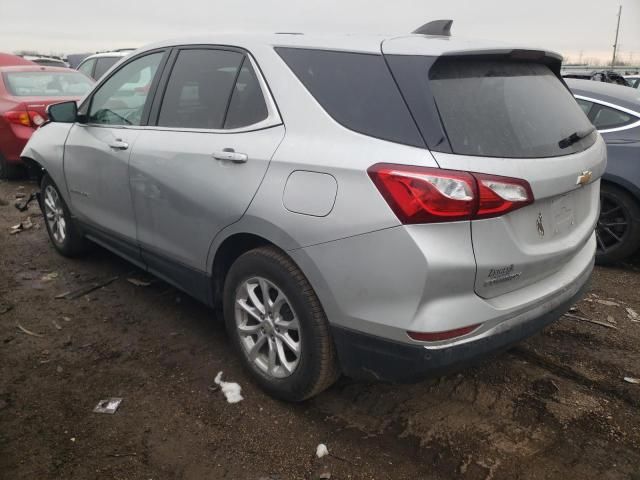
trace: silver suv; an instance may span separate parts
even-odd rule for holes
[[[41,179],[41,202],[52,243],[63,256],[82,253],[88,240],[104,246],[213,307],[222,305],[229,336],[254,380],[273,395],[296,402],[312,396],[331,385],[340,373],[360,379],[411,380],[451,369],[517,342],[558,318],[581,294],[593,268],[600,179],[606,164],[606,147],[560,78],[561,58],[555,54],[418,34],[397,37],[274,35],[256,36],[219,35],[160,43],[139,50],[108,73],[82,102],[57,104],[49,109],[51,121],[36,131],[22,155]]]

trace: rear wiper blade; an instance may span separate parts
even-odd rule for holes
[[[581,131],[573,133],[567,137],[560,140],[558,144],[561,149],[565,149],[590,135],[595,129],[595,127],[590,127],[592,128]]]

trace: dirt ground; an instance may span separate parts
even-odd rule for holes
[[[296,406],[270,399],[251,383],[230,347],[214,312],[157,279],[147,287],[131,284],[127,278],[150,279],[147,275],[99,247],[84,259],[70,260],[59,256],[50,245],[36,204],[23,214],[12,207],[16,194],[29,193],[33,186],[25,182],[0,182],[0,479],[307,479],[324,478],[341,479],[640,479],[640,385],[625,382],[623,377],[640,377],[640,324],[629,319],[626,307],[640,312],[640,260],[614,269],[596,268],[590,295],[577,305],[574,314],[608,324],[611,328],[567,317],[510,351],[457,374],[410,385],[362,384],[343,379],[320,397]],[[245,401],[229,405],[220,391],[209,389],[218,371],[224,371],[224,379],[240,383]],[[116,276],[114,283],[75,299],[55,299],[58,294]],[[122,405],[114,415],[92,413],[100,398],[123,397]],[[9,228],[30,216],[35,227],[12,236]],[[317,444],[325,442],[331,455],[317,460],[315,452]],[[18,325],[37,335],[25,334]]]

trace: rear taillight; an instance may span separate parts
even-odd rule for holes
[[[483,174],[426,167],[385,164],[377,164],[368,169],[368,173],[376,186],[394,212],[403,224],[410,224],[444,222],[485,218],[503,215],[533,202],[533,195],[529,185],[525,180]]]
[[[36,128],[44,123],[45,119],[38,112],[30,111],[12,111],[6,112],[3,116],[11,123],[28,127]]]

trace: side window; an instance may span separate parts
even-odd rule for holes
[[[208,49],[191,49],[180,51],[170,75],[160,109],[157,126],[208,129],[222,129],[231,94],[243,61],[243,55],[237,52]]]
[[[257,77],[249,59],[245,57],[241,69],[234,87],[227,115],[225,121],[224,128],[227,129],[239,128],[255,124],[267,118],[268,112],[264,97]]]
[[[94,59],[87,60],[87,61],[81,64],[78,68],[78,70],[86,75],[91,78],[93,78],[92,74],[94,65],[96,61],[95,57]]]
[[[121,57],[99,57],[97,59],[95,71],[94,76],[96,80],[100,79]]]
[[[640,120],[633,116],[624,112],[605,106],[596,106],[597,110],[592,115],[592,121],[596,128],[600,130],[622,127],[636,122]]]
[[[576,99],[579,105],[587,116],[589,116],[589,113],[592,107],[593,107],[593,103],[582,99]]]
[[[354,131],[370,136],[413,146],[424,147],[424,143],[382,55],[276,47],[276,51],[319,104],[338,123]]]
[[[139,58],[129,63],[120,69],[103,84],[93,95],[89,111],[89,123],[111,125],[140,125],[142,118],[142,114],[152,82],[162,59],[163,53],[159,52]]]

